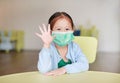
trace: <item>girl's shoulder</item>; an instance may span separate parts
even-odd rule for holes
[[[75,42],[73,41],[69,43],[69,47],[75,49],[80,49],[80,46]]]
[[[76,42],[73,41],[69,44],[74,47],[79,47],[79,46]]]

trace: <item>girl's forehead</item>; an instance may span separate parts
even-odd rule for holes
[[[70,21],[69,20],[65,18],[62,18],[60,19],[55,22],[55,26],[59,25],[60,26],[69,25],[67,26],[71,25]]]
[[[56,21],[56,22],[59,21],[68,21],[69,23],[69,19],[65,17],[63,18],[61,18]]]

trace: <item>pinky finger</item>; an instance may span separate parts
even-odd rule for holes
[[[38,37],[42,38],[42,37],[39,33],[35,33],[35,35],[39,36]]]

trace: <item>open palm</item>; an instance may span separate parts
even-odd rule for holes
[[[48,26],[48,31],[45,25],[44,23],[43,26],[43,31],[42,29],[39,25],[39,29],[41,33],[42,34],[36,33],[35,33],[37,36],[41,38],[45,46],[46,44],[48,47],[53,40],[53,37],[51,36],[50,29],[50,23]]]

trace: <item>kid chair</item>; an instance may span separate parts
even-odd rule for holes
[[[75,36],[75,37],[73,41],[77,43],[80,47],[83,52],[86,56],[89,62],[89,63],[93,63],[94,62],[96,58],[97,46],[97,39],[94,37],[80,36]]]
[[[6,50],[7,54],[9,51],[9,50],[13,49],[12,43],[10,41],[11,36],[11,32],[8,32],[7,36],[3,31],[0,32],[1,36],[1,40],[0,49],[2,50]]]
[[[24,45],[24,31],[18,30],[5,31],[7,30],[3,31],[0,31],[0,50],[5,50],[8,54],[9,50],[11,50],[12,49],[17,51],[18,52],[19,52],[23,49]]]

